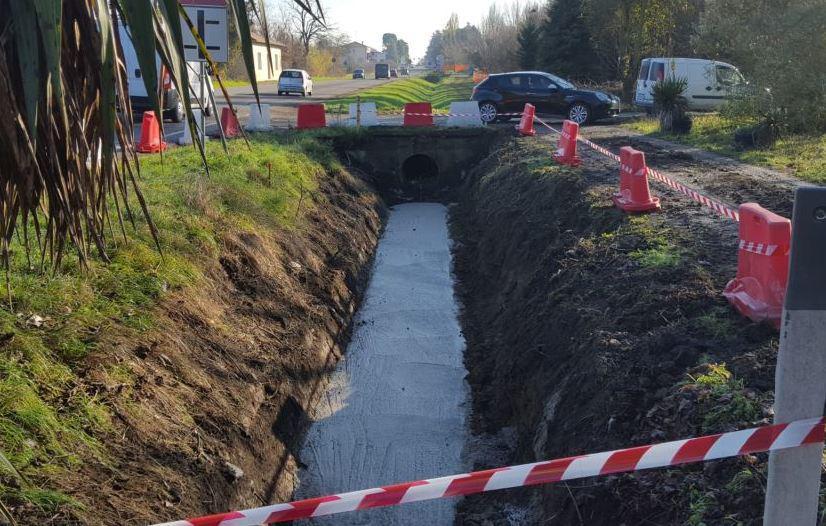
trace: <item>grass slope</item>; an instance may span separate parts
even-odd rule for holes
[[[431,102],[434,110],[447,110],[452,102],[469,100],[473,86],[472,80],[464,77],[449,77],[435,83],[422,78],[412,78],[400,80],[358,92],[362,102],[375,102],[380,112],[402,111],[406,103],[419,102]],[[326,102],[327,110],[334,113],[339,111],[339,105],[342,113],[348,113],[348,104],[357,102],[356,94],[350,96]]]
[[[3,501],[28,503],[46,512],[72,503],[67,497],[48,489],[48,482],[91,456],[105,461],[103,449],[96,436],[110,427],[110,412],[83,383],[78,372],[83,366],[84,358],[95,351],[101,333],[114,326],[120,335],[153,328],[152,308],[167,292],[200,284],[202,262],[217,255],[223,232],[239,229],[257,233],[275,225],[290,227],[300,201],[305,208],[313,204],[304,193],[315,189],[317,177],[337,164],[332,153],[313,139],[256,136],[249,149],[242,141],[230,141],[228,156],[217,142],[209,143],[210,177],[206,177],[198,154],[191,148],[174,149],[163,156],[142,157],[141,184],[160,234],[163,256],[156,250],[143,217],[134,217],[136,228],[127,225],[125,236],[120,234],[114,217],[110,264],[94,259],[88,272],[81,272],[76,258],[67,258],[55,272],[38,270],[39,254],[27,255],[19,243],[12,245],[13,268],[10,278],[13,308],[5,300],[0,308],[0,519]],[[105,372],[112,378],[124,377],[127,384],[129,372],[112,363]]]
[[[780,139],[771,147],[766,149],[740,150],[734,146],[734,130],[750,123],[726,119],[718,115],[703,115],[695,117],[692,131],[686,135],[673,135],[660,133],[657,119],[643,119],[626,125],[629,129],[648,135],[665,139],[670,141],[694,146],[705,150],[735,158],[744,162],[763,166],[782,171],[787,171],[806,181],[822,184],[826,183],[826,135],[789,135]]]

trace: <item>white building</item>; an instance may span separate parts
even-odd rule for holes
[[[252,44],[253,58],[255,65],[255,70],[256,80],[260,82],[274,80],[278,79],[283,68],[281,51],[282,45],[271,40],[270,45],[268,50],[266,39],[260,35],[252,34]],[[271,58],[272,66],[271,70],[267,57],[268,53]]]

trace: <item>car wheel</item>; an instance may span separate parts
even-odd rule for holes
[[[211,117],[213,114],[213,109],[211,105],[212,104],[207,103],[204,108],[204,115],[207,117]]]
[[[498,117],[498,112],[497,108],[495,104],[490,102],[486,102],[479,105],[480,112],[483,123],[489,124],[496,121]]]
[[[183,103],[181,100],[178,100],[176,106],[170,113],[170,118],[172,122],[177,123],[182,123],[185,119],[185,111]]]
[[[590,109],[587,104],[581,103],[574,103],[570,108],[568,114],[568,119],[580,125],[586,124],[590,118]]]

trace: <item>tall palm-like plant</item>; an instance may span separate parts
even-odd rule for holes
[[[157,60],[159,56],[180,93],[188,93],[187,69],[183,49],[181,16],[185,13],[178,0],[0,0],[0,91],[0,236],[0,257],[8,273],[10,244],[15,235],[21,236],[27,251],[32,244],[38,249],[40,263],[58,265],[67,249],[72,246],[83,263],[95,249],[101,258],[106,259],[106,233],[114,216],[121,226],[131,217],[129,193],[133,194],[154,233],[151,219],[135,177],[139,167],[133,147],[132,115],[117,24],[126,23],[130,28],[147,91],[159,115]],[[226,0],[240,39],[249,77],[257,97],[249,18],[253,14],[267,29],[263,0]],[[300,7],[323,21],[319,0],[293,0]],[[183,96],[190,128],[194,126],[190,97]],[[192,24],[188,24],[206,57],[210,56]]]

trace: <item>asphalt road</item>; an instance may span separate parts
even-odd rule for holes
[[[319,81],[314,83],[313,96],[304,98],[298,95],[277,96],[277,82],[264,83],[259,85],[260,100],[262,104],[271,104],[272,125],[279,127],[286,127],[290,124],[294,124],[296,109],[300,103],[311,102],[323,102],[348,95],[360,90],[366,89],[391,82],[398,79],[385,80],[365,79],[354,80],[350,79]],[[251,86],[227,88],[230,98],[238,113],[239,119],[243,125],[249,117],[249,104],[255,103],[255,97]],[[207,118],[207,133],[217,131],[216,120],[227,103],[217,85],[215,96],[218,107],[217,114]],[[167,142],[176,142],[183,134],[183,123],[177,124],[167,120],[164,125]],[[140,139],[140,125],[138,121],[135,125],[135,141]]]

